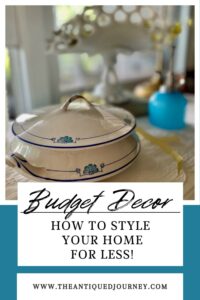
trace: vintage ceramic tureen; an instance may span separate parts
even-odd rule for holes
[[[64,181],[89,181],[100,180],[119,173],[132,164],[138,155],[140,148],[140,144],[136,135],[133,131],[136,125],[134,117],[129,112],[115,107],[107,106],[94,105],[87,101],[83,96],[76,95],[69,98],[62,107],[57,107],[52,110],[35,115],[30,115],[29,118],[22,122],[17,119],[12,126],[13,139],[10,146],[10,154],[7,158],[7,164],[25,175],[35,180]]]

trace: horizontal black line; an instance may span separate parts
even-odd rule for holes
[[[100,142],[95,144],[84,145],[80,146],[55,146],[39,144],[25,139],[20,136],[21,132],[19,135],[14,131],[14,125],[17,123],[13,123],[11,128],[12,132],[16,137],[24,142],[29,144],[34,145],[41,147],[49,148],[64,149],[74,149],[86,148],[95,147],[99,145],[109,144],[110,143],[118,140],[123,138],[124,137],[128,135],[135,129],[136,125],[136,123],[134,124],[130,130],[126,133],[118,137],[104,142]],[[26,133],[28,133],[27,131]]]
[[[134,161],[138,156],[140,152],[140,144],[138,144],[138,151],[134,158],[129,161],[129,162],[122,166],[107,173],[102,174],[97,176],[88,177],[84,178],[70,179],[55,179],[41,176],[37,175],[30,170],[22,163],[21,164],[26,171],[30,174],[35,177],[44,179],[49,181],[60,182],[70,182],[91,181],[93,179],[100,178],[114,173],[120,170],[121,170],[126,167]]]
[[[152,214],[150,213],[157,214],[155,213],[159,214],[161,213],[166,214],[164,213],[169,214],[176,214],[181,213],[180,211],[164,212],[149,212],[145,211],[139,212],[120,212],[116,211],[112,212],[113,211],[109,212],[105,211],[107,212],[88,212],[90,213],[86,212],[72,212],[72,214],[77,214],[75,213],[82,214],[97,214],[114,213],[137,213],[135,214],[140,213],[148,213]],[[55,213],[53,214],[61,213],[63,214],[64,212],[49,211],[51,212],[44,211],[46,212],[36,211],[38,212],[32,212],[28,214],[34,213],[36,214],[45,213],[43,214],[48,213],[46,214]],[[70,212],[65,212],[65,214],[67,214],[71,212],[69,211]],[[25,212],[20,212],[23,213]]]

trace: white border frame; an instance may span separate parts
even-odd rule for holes
[[[16,200],[5,200],[5,152],[5,133],[6,129],[5,126],[6,122],[5,117],[5,112],[6,108],[5,101],[6,97],[5,88],[5,20],[5,6],[8,5],[77,5],[108,5],[108,2],[109,1],[99,1],[89,0],[85,1],[69,0],[66,4],[66,0],[28,0],[14,0],[5,0],[0,3],[0,49],[0,65],[3,70],[0,73],[0,92],[1,98],[0,113],[0,117],[1,139],[2,144],[0,148],[0,164],[2,167],[0,171],[1,184],[0,195],[0,204],[5,205],[15,205],[19,202]],[[200,21],[199,19],[200,15],[199,13],[200,9],[198,0],[177,0],[175,4],[173,0],[160,0],[159,5],[195,5],[195,168],[195,200],[189,201],[185,200],[183,204],[186,205],[196,205],[200,204],[199,178],[200,164],[199,154],[200,154],[199,147],[200,131],[199,129],[200,125],[199,121],[200,113],[200,107],[199,98],[200,100],[199,85],[200,80],[199,73],[199,33]],[[141,1],[136,0],[133,5],[157,5],[157,1],[153,0],[152,1],[140,0]],[[122,5],[121,1],[117,0],[110,0],[109,5]],[[123,1],[123,5],[129,5],[130,1],[127,0]]]

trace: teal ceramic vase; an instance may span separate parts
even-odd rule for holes
[[[170,130],[174,130],[181,129],[185,127],[185,117],[186,103],[187,103],[186,99],[183,94],[177,91],[158,91],[152,95],[149,101],[149,119],[152,124],[160,128]]]

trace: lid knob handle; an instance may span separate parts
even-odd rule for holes
[[[68,107],[70,104],[71,103],[74,101],[81,99],[85,101],[91,108],[94,108],[94,105],[85,98],[84,96],[80,95],[76,95],[72,96],[68,99],[66,101],[63,105],[62,108],[64,111],[67,111]]]

